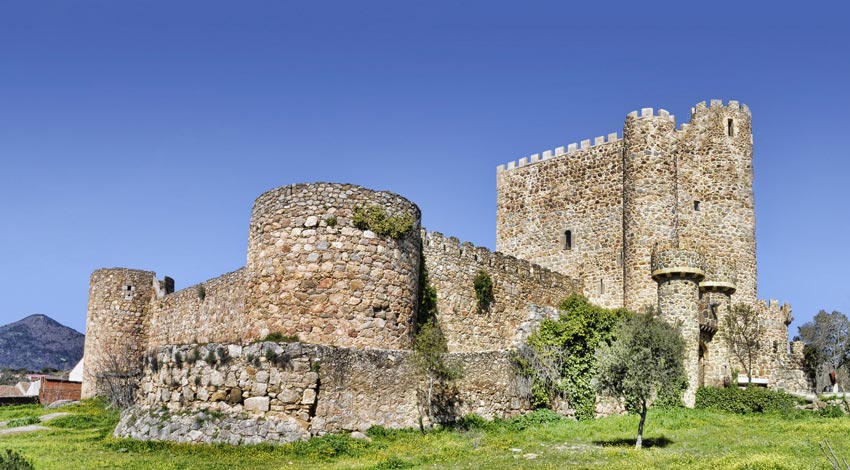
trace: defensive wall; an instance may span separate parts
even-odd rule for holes
[[[140,438],[204,442],[283,442],[325,432],[366,429],[370,426],[407,427],[416,425],[421,415],[421,377],[410,360],[425,272],[437,295],[435,319],[448,344],[449,360],[466,366],[463,378],[441,392],[439,419],[471,412],[487,417],[508,416],[528,411],[528,385],[514,375],[509,351],[521,344],[544,318],[558,316],[557,304],[572,293],[582,293],[600,306],[641,310],[650,305],[683,330],[686,346],[685,368],[690,382],[684,400],[691,405],[697,386],[729,384],[742,368],[718,333],[732,304],[751,304],[762,317],[764,348],[752,375],[775,389],[805,390],[800,344],[788,345],[789,306],[756,301],[751,119],[747,106],[715,100],[692,108],[691,121],[677,129],[674,115],[649,108],[627,115],[621,139],[616,132],[500,166],[497,172],[497,253],[420,227],[420,208],[399,195],[348,184],[321,183],[288,185],[264,193],[254,202],[249,227],[246,267],[176,292],[171,278],[158,280],[153,272],[120,268],[99,270],[91,274],[83,397],[95,395],[101,380],[117,369],[140,382],[139,404],[123,417],[116,434]],[[493,281],[493,301],[480,304],[472,282],[481,271]],[[405,230],[384,232],[360,220],[367,208]],[[272,333],[278,342],[264,341]]]
[[[259,342],[251,344],[219,344],[167,346],[152,350],[146,358],[139,405],[123,415],[115,435],[146,440],[171,440],[183,442],[221,442],[235,444],[266,442],[288,442],[327,432],[365,430],[377,424],[390,428],[416,427],[419,419],[421,380],[410,360],[410,351],[342,348],[298,343]],[[480,353],[454,353],[448,361],[464,366],[464,377],[438,395],[437,413],[456,417],[472,413],[488,418],[513,416],[530,410],[525,384],[513,375],[508,351],[491,351]]]

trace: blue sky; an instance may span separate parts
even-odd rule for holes
[[[83,332],[90,272],[98,268],[120,266],[147,269],[176,278],[178,289],[244,266],[250,205],[262,191],[294,182],[339,181],[398,192],[421,206],[424,226],[492,249],[495,243],[495,167],[514,159],[620,130],[627,112],[644,107],[666,108],[683,122],[694,103],[714,98],[739,100],[752,108],[755,138],[755,182],[760,296],[792,303],[797,326],[821,309],[850,312],[848,281],[850,216],[848,192],[850,117],[850,16],[846,3],[807,2],[804,10],[772,4],[769,9],[740,2],[693,6],[694,2],[560,3],[520,2],[197,2],[24,1],[0,3],[0,324],[41,312]]]

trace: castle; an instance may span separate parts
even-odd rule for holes
[[[558,316],[557,304],[572,293],[582,293],[598,305],[636,310],[655,305],[664,319],[680,324],[687,346],[685,361],[689,382],[684,401],[692,406],[697,386],[727,384],[741,368],[716,334],[729,304],[750,304],[763,315],[767,348],[760,357],[753,378],[771,387],[798,390],[807,388],[799,364],[802,347],[788,344],[789,306],[756,301],[755,223],[752,184],[752,141],[750,111],[734,102],[696,105],[690,122],[677,129],[673,115],[648,109],[628,114],[621,139],[615,133],[498,167],[497,253],[420,228],[420,208],[399,195],[345,184],[296,184],[268,191],[255,200],[250,223],[246,267],[177,292],[170,277],[159,281],[153,272],[120,268],[98,270],[92,274],[88,308],[83,397],[96,395],[121,359],[123,372],[139,384],[137,404],[123,416],[115,434],[137,438],[203,442],[284,442],[326,432],[366,429],[370,426],[409,427],[419,422],[419,379],[410,355],[424,271],[437,292],[436,317],[453,359],[468,365],[445,408],[456,415],[509,416],[530,411],[528,390],[511,366],[510,351],[521,345],[543,318]],[[391,237],[359,226],[354,220],[365,207],[411,221],[407,231]],[[479,307],[472,280],[482,270],[493,279],[493,300],[487,310]]]

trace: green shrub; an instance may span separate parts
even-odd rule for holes
[[[395,456],[393,456],[370,468],[376,470],[393,470],[400,469],[411,468],[415,465],[408,461]]]
[[[702,387],[697,390],[696,396],[695,407],[741,414],[775,412],[787,412],[793,409],[796,398],[781,391],[773,391],[765,388],[755,387],[749,387],[742,389],[735,387],[718,388],[712,387]]]
[[[844,417],[845,414],[841,406],[837,405],[829,405],[824,408],[819,410],[818,409],[818,413],[821,417],[830,418],[835,418]]]
[[[371,205],[373,206],[359,207],[355,209],[352,220],[355,227],[361,230],[369,230],[381,236],[389,236],[395,239],[400,239],[407,235],[414,227],[414,220],[412,216],[408,214],[400,216],[388,216],[385,210],[379,206]]]
[[[7,427],[12,428],[32,425],[40,423],[40,419],[35,416],[28,416],[12,420],[7,423]]]
[[[198,298],[202,301],[205,299],[206,295],[206,290],[204,286],[200,284],[197,288],[197,292]]]
[[[481,310],[487,310],[494,299],[493,290],[493,283],[489,274],[483,270],[479,270],[473,280],[473,285],[476,296],[478,308]]]
[[[344,456],[351,457],[355,457],[360,455],[371,445],[366,441],[352,438],[347,435],[342,435],[328,434],[328,435],[312,438],[306,441],[300,441],[290,444],[289,448],[294,455],[305,457],[315,460],[323,460],[325,461]]]
[[[330,216],[324,219],[328,227],[332,227],[332,228],[336,226],[338,221],[336,216]]]
[[[561,313],[558,319],[545,319],[527,341],[527,347],[520,348],[512,359],[518,373],[531,379],[531,404],[536,408],[550,408],[557,398],[564,398],[576,410],[577,419],[592,419],[595,415],[596,392],[592,384],[597,368],[596,351],[600,344],[612,341],[615,327],[624,318],[630,315],[625,309],[610,310],[591,304],[583,296],[575,294],[559,304]]]
[[[279,332],[274,332],[267,335],[262,341],[272,342],[279,343],[285,343],[298,342],[299,340],[298,335],[285,335]]]
[[[34,468],[32,464],[21,454],[11,449],[6,449],[4,453],[0,453],[0,470],[33,470]]]

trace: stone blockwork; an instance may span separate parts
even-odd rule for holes
[[[441,329],[447,340],[450,351],[476,351],[515,348],[523,337],[523,326],[533,319],[535,307],[555,307],[572,293],[582,293],[582,287],[579,282],[564,275],[522,260],[467,243],[461,243],[457,238],[444,236],[437,232],[423,233],[423,252],[431,284],[437,291],[437,316]],[[492,280],[494,299],[487,308],[479,308],[473,285],[474,278],[481,271],[486,272]]]
[[[262,194],[254,204],[249,231],[246,304],[250,338],[262,337],[270,331],[294,335],[307,342],[355,347],[409,348],[412,332],[410,328],[416,305],[421,241],[419,233],[420,212],[417,206],[396,194],[369,190],[355,185],[318,183],[286,186]],[[389,216],[407,217],[413,222],[408,233],[397,239],[354,227],[352,218],[356,209],[378,206]]]
[[[621,141],[614,134],[562,148],[497,167],[497,250],[534,262],[582,281],[586,297],[604,306],[640,310],[649,305],[658,305],[662,311],[681,300],[673,279],[664,286],[656,286],[651,275],[652,252],[667,248],[687,250],[704,258],[696,307],[679,315],[687,316],[689,354],[699,358],[697,368],[689,372],[698,384],[718,385],[732,381],[732,369],[737,369],[718,331],[729,306],[740,303],[756,307],[756,256],[753,181],[753,141],[750,109],[736,101],[711,100],[710,105],[703,101],[691,109],[690,121],[677,129],[675,117],[666,111],[647,108],[627,114]],[[768,370],[798,367],[787,353],[787,327],[776,314],[765,311],[770,352],[761,359],[765,376],[775,375]],[[690,306],[694,286],[687,285]],[[779,387],[779,382],[771,379],[768,386]],[[675,298],[660,298],[662,292]],[[567,243],[566,230],[573,238]]]
[[[140,439],[230,443],[287,442],[326,432],[365,430],[374,425],[396,428],[415,427],[419,420],[419,405],[426,382],[411,364],[409,351],[340,348],[307,344],[262,342],[248,345],[222,344],[167,346],[152,351],[146,359],[139,404],[123,416],[115,435]],[[463,365],[464,375],[448,389],[442,402],[444,416],[458,417],[472,412],[487,418],[512,416],[529,411],[528,389],[514,374],[508,351],[450,354],[448,361]]]
[[[596,138],[593,145],[588,141],[552,152],[545,152],[543,159],[520,160],[520,167],[497,172],[497,228],[496,247],[498,251],[535,263],[584,282],[586,296],[593,302],[606,307],[622,306],[623,298],[622,236],[623,142],[613,133],[607,138]]]
[[[148,307],[150,319],[147,349],[172,344],[201,343],[227,341],[241,341],[243,335],[247,333],[245,325],[245,272],[244,268],[156,299]]]

